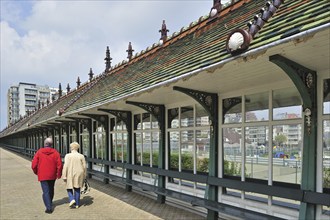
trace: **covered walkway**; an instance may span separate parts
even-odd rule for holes
[[[82,196],[81,205],[80,209],[70,209],[68,206],[64,182],[61,179],[56,181],[54,201],[54,211],[51,215],[44,213],[44,206],[42,201],[40,184],[30,168],[31,164],[30,160],[21,157],[0,147],[1,166],[1,201],[0,220],[17,219],[98,219],[194,219],[204,219],[204,217],[192,212],[177,208],[168,204],[158,204],[156,200],[140,195],[134,192],[128,192],[124,189],[119,187],[103,183],[99,181],[91,179],[89,181],[92,188],[91,192],[87,196]]]

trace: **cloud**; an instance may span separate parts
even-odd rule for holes
[[[0,130],[5,127],[7,121],[6,96],[9,86],[22,82],[35,83],[39,85],[48,85],[56,88],[60,82],[65,87],[68,82],[73,89],[78,75],[83,82],[88,79],[89,68],[93,68],[95,74],[101,73],[105,67],[104,61],[106,46],[110,47],[112,62],[112,66],[127,58],[128,42],[132,42],[134,52],[140,52],[159,40],[160,36],[159,30],[164,19],[171,34],[184,26],[188,26],[191,22],[208,13],[212,5],[212,1],[199,1],[32,1],[1,1],[1,29],[0,33],[1,43],[1,117]]]

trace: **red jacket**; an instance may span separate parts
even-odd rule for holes
[[[38,175],[38,181],[51,180],[56,180],[56,178],[61,178],[62,172],[62,161],[60,155],[57,150],[50,147],[46,147],[39,149],[34,156],[33,160],[32,161],[32,169],[35,174]]]

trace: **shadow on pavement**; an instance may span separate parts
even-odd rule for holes
[[[90,196],[83,196],[83,198],[81,198],[80,202],[81,206],[88,206],[92,204],[93,202],[93,200],[94,198]]]

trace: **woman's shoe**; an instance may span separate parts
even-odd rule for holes
[[[71,200],[70,204],[69,202],[69,207],[73,207],[73,205],[77,202],[75,200]]]
[[[50,214],[54,211],[47,209],[46,208],[45,213]]]

